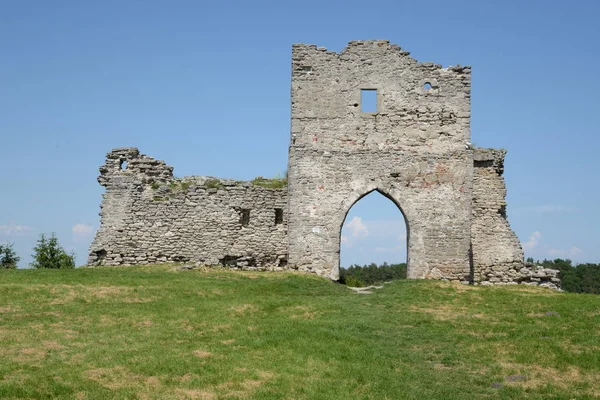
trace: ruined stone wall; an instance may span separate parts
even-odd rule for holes
[[[352,41],[340,54],[312,45],[294,45],[292,56],[292,127],[289,158],[289,261],[293,266],[334,279],[338,278],[341,226],[348,211],[356,201],[373,190],[378,190],[392,200],[403,211],[408,227],[408,274],[410,278],[437,278],[469,280],[469,260],[473,164],[472,153],[467,143],[470,137],[470,67],[443,68],[432,63],[419,63],[400,48],[385,41]],[[363,113],[360,94],[362,89],[377,89],[377,111]]]
[[[189,177],[178,179],[173,178],[173,168],[162,162],[141,154],[134,148],[114,149],[107,154],[106,162],[100,169],[99,183],[106,187],[101,206],[101,225],[90,248],[88,265],[145,264],[159,262],[194,262],[210,265],[222,264],[234,268],[270,270],[284,268],[287,263],[287,191],[283,189],[270,189],[247,182],[240,182],[203,177]]]
[[[510,227],[507,217],[506,206],[506,188],[503,176],[506,150],[492,149],[475,149],[474,154],[473,197],[473,216],[471,228],[472,238],[473,266],[473,282],[480,284],[495,284],[524,283],[555,288],[560,282],[557,277],[558,271],[546,269],[524,264],[524,255],[519,239]]]
[[[473,198],[472,242],[474,278],[474,282],[499,282],[511,280],[514,273],[523,267],[523,250],[517,237],[510,227],[507,219],[506,208],[506,189],[503,177],[505,151],[493,149],[477,149],[474,153]]]
[[[473,149],[470,143],[470,67],[448,67],[415,61],[406,51],[386,41],[352,41],[340,54],[306,44],[294,45],[292,53],[292,117],[287,186],[275,185],[267,181],[240,182],[203,177],[173,178],[173,168],[132,148],[115,149],[107,155],[106,162],[100,169],[99,183],[106,188],[101,207],[101,225],[90,248],[88,265],[114,265],[165,262],[192,262],[209,265],[223,264],[233,268],[274,270],[294,268],[338,280],[341,228],[349,209],[369,192],[378,191],[395,203],[407,221],[408,277],[457,280],[479,284],[499,284],[520,283],[556,287],[559,283],[557,272],[524,264],[522,247],[506,219],[506,189],[502,175],[505,150]],[[363,110],[362,90],[376,91],[374,110]]]

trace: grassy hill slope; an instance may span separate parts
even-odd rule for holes
[[[314,276],[286,273],[252,273],[217,270],[177,271],[167,266],[66,270],[30,270],[0,271],[0,398],[121,399],[450,399],[498,398],[576,399],[600,398],[600,296],[564,293],[529,287],[473,287],[434,281],[395,281],[369,295],[355,294],[346,287]]]

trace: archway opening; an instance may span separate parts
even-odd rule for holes
[[[406,278],[408,259],[408,224],[400,207],[387,195],[376,189],[362,197],[353,204],[346,216],[341,228],[340,241],[340,282],[353,286],[364,286],[390,280]]]

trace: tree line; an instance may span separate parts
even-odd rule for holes
[[[553,260],[546,260],[534,262],[537,265],[541,265],[546,268],[556,269],[560,271],[559,276],[562,282],[561,288],[565,291],[579,293],[587,293],[600,294],[600,264],[584,263],[573,265],[571,260],[558,258]],[[533,262],[533,258],[528,258],[527,262]]]
[[[33,260],[30,264],[31,268],[42,269],[46,268],[51,269],[71,269],[75,268],[75,252],[67,253],[59,243],[57,238],[53,232],[48,238],[45,234],[41,234],[36,245],[33,249]],[[15,269],[20,259],[13,248],[13,244],[8,244],[4,245],[0,245],[0,268],[9,269]]]
[[[586,263],[574,265],[571,260],[565,259],[546,260],[534,262],[533,258],[528,258],[527,262],[542,266],[548,268],[559,270],[559,277],[562,282],[561,289],[568,292],[600,294],[600,264]],[[347,268],[340,268],[340,283],[355,287],[362,287],[397,279],[406,279],[406,272],[407,268],[405,263],[395,264],[390,264],[384,263],[379,266],[374,263],[366,265],[353,265]]]
[[[385,262],[379,266],[374,263],[362,266],[355,264],[347,268],[340,267],[340,275],[339,282],[353,287],[363,287],[388,281],[399,279],[406,279],[406,275],[407,267],[406,263],[390,264]]]

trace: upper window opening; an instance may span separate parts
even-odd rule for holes
[[[275,224],[282,224],[283,222],[283,209],[279,208],[276,208],[275,211]]]
[[[361,89],[361,112],[377,112],[377,89]]]
[[[125,160],[121,160],[120,165],[120,169],[122,170],[126,170],[128,167],[128,162]]]
[[[430,82],[426,82],[423,87],[424,90],[427,91],[431,90],[432,88],[432,86]]]

